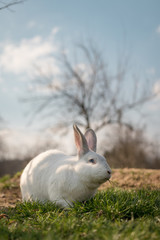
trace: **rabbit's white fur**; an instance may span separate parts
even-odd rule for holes
[[[104,157],[100,155],[93,151],[93,149],[96,150],[96,137],[95,133],[91,129],[86,132],[85,136],[81,133],[77,126],[74,126],[75,140],[78,151],[78,156],[76,157],[68,156],[63,153],[56,150],[50,150],[42,153],[29,162],[25,168],[22,174],[20,182],[22,197],[24,201],[33,200],[38,200],[43,202],[47,200],[54,202],[61,207],[65,207],[72,206],[74,201],[83,201],[88,199],[92,197],[95,193],[97,189],[101,184],[109,179],[111,175],[111,170]]]

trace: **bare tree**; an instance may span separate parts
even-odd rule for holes
[[[9,1],[3,0],[5,1],[0,1],[0,10],[6,9],[11,10],[10,8],[11,6],[19,4],[24,2],[26,0],[15,0]]]
[[[0,133],[0,161],[3,160],[4,160],[4,153],[6,150],[6,146],[4,138],[1,136],[1,131]],[[0,115],[0,132],[1,130],[4,126],[5,122],[5,121]]]
[[[97,131],[105,127],[110,124],[114,124],[125,125],[132,129],[132,125],[125,119],[125,115],[128,111],[137,109],[147,102],[154,98],[156,96],[152,91],[152,87],[146,79],[146,82],[131,76],[128,72],[128,58],[123,56],[117,65],[117,67],[114,74],[111,74],[102,53],[91,43],[87,44],[80,44],[77,46],[80,51],[80,61],[77,60],[77,55],[75,56],[74,61],[70,59],[64,50],[58,58],[59,67],[62,72],[58,76],[44,73],[41,69],[38,69],[38,75],[33,83],[35,84],[27,101],[29,100],[34,108],[34,116],[40,113],[45,117],[55,119],[60,126],[66,126],[75,122],[85,128],[93,127]]]
[[[116,137],[115,142],[113,145],[112,149],[109,151],[105,151],[104,155],[108,159],[109,157],[109,165],[114,168],[122,168],[126,167],[133,168],[157,168],[157,170],[160,166],[160,153],[159,151],[160,143],[155,141],[154,142],[148,139],[145,133],[147,131],[144,129],[139,129],[138,127],[133,131],[125,127],[121,127],[123,128],[115,128],[113,132]]]

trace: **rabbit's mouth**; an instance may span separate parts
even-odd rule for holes
[[[99,181],[98,183],[101,184],[109,180],[110,178],[111,177],[106,177],[100,180]]]

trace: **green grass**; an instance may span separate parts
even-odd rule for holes
[[[8,174],[4,175],[4,176],[0,178],[0,183],[4,183],[10,180],[11,178],[12,177]]]
[[[109,189],[104,192],[98,192],[94,198],[84,203],[76,203],[73,208],[66,210],[60,209],[53,204],[49,202],[43,205],[37,202],[20,203],[14,208],[8,208],[1,210],[1,214],[3,213],[7,215],[9,219],[5,217],[0,219],[0,240],[11,239],[27,239],[25,240],[40,239],[50,240],[57,239],[78,239],[86,239],[93,240],[91,239],[128,240],[136,239],[139,240],[149,240],[160,239],[160,191],[152,190],[141,190],[131,191],[116,189]]]
[[[17,180],[20,176],[22,172],[18,172],[13,176],[12,176],[8,174],[7,174],[0,178],[0,190],[2,190],[9,189],[7,190],[17,187],[19,187],[19,182],[16,182],[16,178]]]

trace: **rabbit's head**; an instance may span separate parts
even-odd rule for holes
[[[79,129],[75,124],[72,129],[74,129],[75,141],[78,153],[78,160],[75,169],[77,173],[81,179],[87,186],[92,187],[97,187],[101,184],[110,179],[111,175],[111,170],[105,158],[102,156],[96,153],[97,138],[95,133],[92,129],[88,129],[84,135],[83,135]]]

